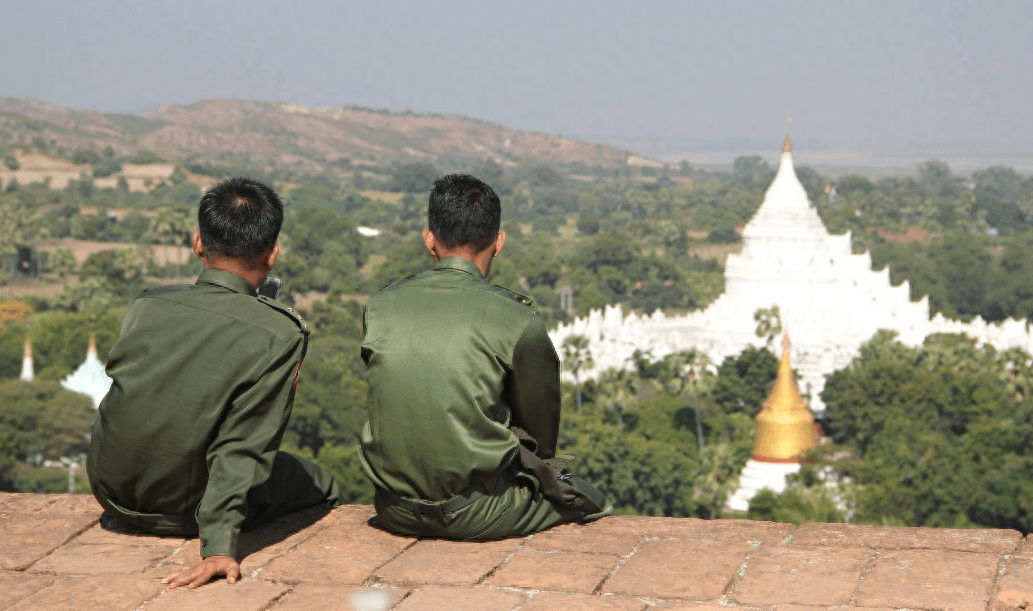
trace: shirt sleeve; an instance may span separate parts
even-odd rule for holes
[[[266,361],[259,363],[248,378],[255,381],[234,399],[207,454],[208,482],[197,512],[202,557],[216,555],[235,556],[241,526],[248,512],[247,495],[252,485],[266,480],[270,475],[274,458],[291,412],[299,369],[307,347],[307,337],[299,332]]]
[[[528,432],[538,443],[538,455],[543,458],[549,458],[555,455],[556,451],[560,414],[560,394],[559,361],[554,347],[540,316],[536,313],[528,324],[514,350],[512,369],[507,377],[507,387],[511,413],[511,422]]]

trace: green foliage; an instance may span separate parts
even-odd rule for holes
[[[723,225],[723,226],[716,228],[709,233],[707,237],[707,241],[715,243],[735,243],[740,241],[741,237],[735,228],[729,225]]]
[[[763,520],[800,525],[806,522],[817,522],[832,523],[844,521],[844,516],[834,500],[827,495],[820,494],[821,488],[808,489],[791,487],[779,495],[768,489],[761,490],[751,499],[746,518],[754,520]]]
[[[91,314],[72,314],[56,311],[38,313],[29,319],[37,378],[60,380],[73,372],[85,359],[91,331],[94,325],[98,351],[102,361],[118,336],[124,309],[116,309],[97,314],[95,323]],[[9,323],[0,334],[0,375],[8,371],[13,377],[20,371],[23,347],[26,335],[26,326]]]
[[[416,194],[424,194],[430,191],[435,180],[442,175],[434,164],[427,162],[410,162],[402,163],[392,167],[387,187],[391,191]]]
[[[285,289],[292,292],[321,291],[331,291],[337,294],[362,292],[362,278],[359,271],[368,256],[363,239],[352,223],[336,211],[327,208],[311,207],[290,210],[285,219],[281,241],[283,249],[282,260],[278,262],[277,272],[285,279]]]
[[[749,346],[735,357],[726,357],[717,370],[717,376],[712,393],[713,402],[722,412],[730,414],[740,412],[752,418],[759,412],[771,389],[777,375],[778,360],[768,349]]]
[[[92,176],[96,178],[106,177],[121,171],[122,167],[121,162],[110,158],[104,158],[93,166]]]
[[[10,491],[20,487],[16,471],[18,462],[38,464],[45,460],[55,460],[65,456],[79,456],[88,450],[88,432],[95,415],[90,397],[62,389],[56,381],[40,380],[30,383],[8,379],[0,381],[0,490]]]
[[[1028,532],[1033,526],[1026,475],[1033,464],[1033,400],[1028,393],[1033,375],[1033,359],[1017,350],[999,353],[991,348],[979,348],[965,336],[930,336],[919,349],[904,346],[882,332],[862,347],[860,355],[846,368],[829,375],[822,397],[826,404],[826,430],[836,442],[851,448],[853,455],[835,463],[836,470],[853,476],[860,488],[856,501],[856,519],[876,523],[889,521],[918,526],[953,527],[976,526],[1014,528]]]

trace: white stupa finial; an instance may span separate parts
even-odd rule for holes
[[[27,336],[24,347],[24,352],[22,368],[20,376],[20,380],[27,382],[32,382],[34,378],[34,368],[33,363],[31,339]]]

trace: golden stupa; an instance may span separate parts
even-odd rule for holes
[[[753,459],[760,462],[799,462],[803,453],[817,445],[817,433],[813,417],[801,395],[790,364],[790,343],[787,333],[783,338],[783,351],[776,380],[769,396],[757,417],[757,431]]]

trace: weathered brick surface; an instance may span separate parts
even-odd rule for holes
[[[29,570],[34,573],[49,573],[82,575],[115,573],[120,574],[140,574],[151,568],[172,552],[175,548],[159,546],[139,546],[133,545],[123,546],[116,544],[71,544],[62,547],[33,565]]]
[[[587,593],[593,593],[601,582],[612,573],[619,559],[615,556],[595,554],[557,552],[553,553],[529,552],[518,552],[487,581],[488,585],[494,586]]]
[[[183,587],[165,591],[147,607],[147,611],[174,611],[186,609],[211,610],[223,609],[237,611],[260,611],[269,607],[272,602],[285,594],[288,590],[287,586],[249,579],[244,579],[232,585],[223,581],[219,581],[190,591]]]
[[[992,605],[992,611],[1020,611],[1033,606],[1033,555],[1021,555],[1008,559],[1005,572],[1000,582],[998,591],[995,596]]]
[[[95,575],[87,577],[66,577],[58,579],[51,585],[21,600],[10,607],[10,611],[53,611],[71,609],[117,611],[130,611],[139,607],[145,602],[157,596],[162,591],[162,586],[158,581],[135,576],[109,575]]]
[[[13,606],[16,602],[33,594],[53,584],[56,578],[50,576],[36,575],[28,575],[18,572],[0,571],[0,609],[7,609]]]
[[[446,585],[473,585],[479,582],[517,550],[523,541],[518,538],[482,543],[439,540],[428,540],[420,541],[397,556],[376,572],[375,577],[383,581],[400,583],[405,582]]]
[[[451,610],[474,611],[510,611],[516,609],[528,600],[527,593],[478,587],[474,588],[463,588],[440,586],[427,586],[414,592],[393,609],[400,611],[436,611]]]
[[[409,591],[405,589],[383,587],[371,588],[349,585],[330,586],[309,584],[303,584],[292,587],[291,591],[278,600],[274,607],[275,611],[322,611],[334,609],[349,610],[376,611],[393,608]]]
[[[1022,535],[1016,531],[997,529],[950,529],[883,527],[864,525],[808,523],[798,528],[792,539],[792,544],[818,546],[851,547],[864,547],[874,549],[933,549],[1000,554],[1015,553],[1022,541]]]
[[[241,536],[243,579],[232,586],[220,580],[193,591],[163,589],[160,578],[193,565],[200,559],[197,538],[155,537],[111,524],[97,525],[101,510],[90,496],[0,494],[0,609],[131,609],[169,611],[224,608],[263,611],[323,609],[525,611],[598,609],[620,611],[818,611],[824,609],[887,611],[900,608],[965,611],[1028,611],[1033,601],[1033,544],[1014,531],[917,529],[815,524],[800,526],[744,521],[714,521],[631,516],[609,517],[588,525],[569,524],[527,537],[480,543],[398,537],[367,525],[373,508],[357,505],[295,513]]]
[[[857,605],[877,607],[881,606],[946,609],[954,611],[984,611],[989,601],[1000,559],[998,555],[935,550],[892,550],[880,553],[871,572],[861,585]]]
[[[415,542],[413,538],[395,536],[369,526],[362,514],[348,508],[332,512],[333,520],[329,520],[325,528],[313,537],[301,543],[289,553],[276,558],[263,568],[259,576],[263,579],[293,583],[307,582],[342,584],[361,584],[377,570]]]
[[[668,518],[657,518],[659,527],[655,533],[659,536],[689,540],[770,543],[784,542],[794,535],[795,527],[791,524],[745,520],[706,520],[691,518],[672,520]]]
[[[520,607],[520,611],[641,611],[647,607],[647,603],[641,599],[628,597],[604,596],[597,596],[548,592],[542,592],[533,597],[526,605]]]
[[[603,585],[602,592],[607,593],[649,597],[660,591],[664,591],[664,597],[689,598],[700,601],[716,600],[722,595],[740,567],[754,548],[747,542],[706,541],[653,540],[643,542],[636,553]]]
[[[875,557],[875,551],[854,549],[814,548],[781,545],[763,546],[751,557],[746,573],[735,587],[732,597],[736,602],[756,606],[778,604],[815,605],[832,606],[849,604],[865,570]]]
[[[99,515],[71,513],[52,513],[44,509],[29,513],[16,513],[4,515],[0,525],[0,569],[21,570],[44,557],[76,535],[88,528],[99,520]]]
[[[645,521],[626,516],[604,518],[590,524],[565,524],[532,536],[524,545],[524,549],[546,551],[571,551],[591,553],[601,553],[620,556],[629,555],[642,540],[648,537],[656,536],[661,529],[658,523]]]

